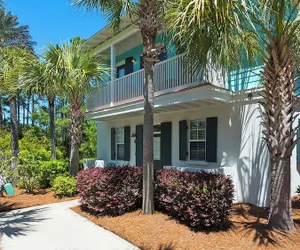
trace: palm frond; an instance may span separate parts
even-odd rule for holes
[[[85,10],[90,11],[92,10],[97,11],[101,11],[106,17],[109,23],[115,31],[119,26],[121,22],[123,16],[126,14],[134,21],[135,21],[139,12],[138,3],[137,1],[131,0],[116,0],[112,1],[108,0],[70,0],[74,6],[85,9]]]
[[[191,60],[193,68],[200,70],[211,62],[218,68],[224,68],[231,69],[246,63],[240,55],[242,54],[248,57],[250,62],[255,62],[255,55],[259,47],[254,30],[254,24],[252,23],[248,13],[248,8],[244,0],[217,1],[195,0],[174,0],[167,3],[165,19],[167,30],[170,30],[173,36],[173,40],[178,46],[181,52],[187,52],[188,56]]]
[[[25,25],[20,25],[18,19],[18,17],[14,15],[10,12],[6,12],[4,8],[0,8],[0,46],[5,46],[18,47],[25,48],[28,50],[32,50],[33,52],[33,47],[36,43],[32,41],[32,38],[29,31],[29,26]]]

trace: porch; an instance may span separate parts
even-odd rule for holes
[[[155,98],[168,94],[171,94],[197,87],[205,84],[209,84],[214,87],[225,90],[227,86],[226,82],[227,78],[224,72],[217,71],[210,67],[198,73],[193,72],[188,66],[189,62],[184,54],[182,54],[155,64],[154,82],[155,80]],[[112,77],[113,80],[95,89],[87,99],[87,114],[89,114],[113,108],[135,103],[143,100],[144,69],[143,69],[116,79]]]

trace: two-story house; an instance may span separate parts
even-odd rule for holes
[[[236,202],[247,202],[261,206],[267,206],[269,194],[269,161],[267,148],[262,136],[262,130],[259,101],[260,99],[261,83],[258,75],[260,67],[232,72],[217,72],[213,68],[209,68],[200,73],[193,73],[186,65],[185,55],[177,53],[175,45],[167,42],[162,33],[157,37],[157,44],[165,45],[165,52],[160,55],[160,62],[155,65],[154,148],[155,168],[172,168],[191,171],[202,169],[220,172],[232,176],[236,189]],[[105,27],[85,42],[84,46],[89,49],[95,54],[100,54],[111,67],[110,79],[99,88],[95,88],[93,92],[87,99],[87,109],[86,118],[97,121],[97,158],[109,162],[128,163],[135,165],[142,166],[143,160],[143,82],[144,74],[142,58],[142,40],[138,28],[131,24],[130,20],[124,19],[119,32],[115,34],[110,27]],[[299,168],[297,171],[296,148],[293,153],[292,164],[292,189],[294,193],[300,182]]]

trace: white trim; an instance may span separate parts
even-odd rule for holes
[[[189,161],[190,162],[206,162],[206,135],[206,129],[207,123],[206,118],[197,118],[193,119],[190,119],[189,122],[189,130],[188,143]],[[205,142],[205,159],[204,161],[198,160],[192,160],[191,157],[191,145],[190,147],[191,142]],[[200,131],[204,130],[205,132],[205,139],[200,139],[194,140],[196,139],[191,139],[191,130],[192,132],[191,126],[191,122],[193,121],[203,121],[205,124],[205,128],[203,129],[199,129],[198,127],[198,125],[196,130],[194,128],[193,131],[198,131],[201,130]],[[198,137],[198,133],[197,134],[197,139]]]

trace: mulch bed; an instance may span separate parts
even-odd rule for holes
[[[0,196],[0,212],[8,211],[18,209],[35,206],[48,204],[66,201],[76,199],[77,197],[59,199],[55,198],[54,194],[50,189],[42,190],[37,190],[32,194],[27,194],[22,190],[17,188],[15,189],[17,194],[18,195],[12,196],[8,196],[4,195],[4,197]]]
[[[295,229],[289,234],[279,231],[270,229],[267,225],[267,210],[246,204],[235,204],[231,218],[232,225],[227,231],[213,232],[193,232],[186,226],[177,222],[177,221],[162,213],[157,212],[153,215],[142,215],[140,210],[122,215],[117,217],[98,217],[82,211],[80,207],[71,208],[76,212],[104,228],[115,233],[140,248],[146,250],[209,250],[230,249],[234,250],[261,249],[283,249],[300,250],[300,209],[293,209],[293,216],[295,224]]]

